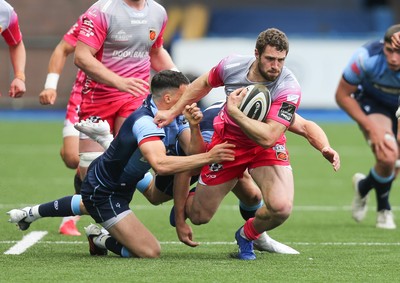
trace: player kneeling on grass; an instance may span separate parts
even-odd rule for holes
[[[160,256],[160,244],[154,236],[138,219],[129,207],[137,184],[151,168],[160,175],[173,174],[197,168],[207,164],[234,160],[233,146],[226,143],[220,145],[209,152],[187,156],[166,156],[166,149],[175,145],[175,140],[181,128],[187,124],[182,117],[176,119],[164,129],[158,127],[153,123],[154,115],[160,110],[170,109],[180,97],[189,84],[189,80],[181,72],[163,71],[153,77],[151,85],[151,93],[140,108],[129,116],[123,124],[119,133],[112,142],[109,148],[99,157],[93,161],[83,182],[80,195],[69,196],[47,203],[21,209],[14,209],[8,212],[10,216],[9,221],[18,225],[21,230],[27,230],[33,221],[43,217],[61,217],[75,215],[90,214],[93,219],[104,227],[110,234],[103,233],[98,226],[92,224],[85,228],[89,242],[90,254],[95,255],[104,255],[109,250],[123,257],[154,258]],[[198,124],[190,115],[186,115],[186,119],[191,123]],[[194,130],[200,133],[195,125]]]

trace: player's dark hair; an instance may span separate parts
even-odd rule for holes
[[[395,24],[397,25],[392,25],[392,26],[388,28],[384,36],[384,42],[389,43],[393,42],[392,41],[392,36],[396,33],[400,31],[400,24]]]
[[[189,80],[183,73],[175,71],[169,70],[164,70],[154,75],[151,81],[151,93],[156,96],[161,96],[164,92],[165,91],[169,89],[178,89],[182,85],[186,85],[191,84]]]
[[[279,51],[286,51],[286,55],[289,51],[289,44],[287,36],[281,31],[275,28],[270,28],[260,33],[256,41],[256,48],[260,55],[261,54],[263,53],[267,45],[274,47]]]

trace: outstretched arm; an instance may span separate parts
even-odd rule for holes
[[[296,113],[294,121],[288,130],[294,133],[302,136],[307,139],[310,144],[316,149],[322,153],[323,157],[327,159],[332,165],[334,170],[338,171],[340,167],[340,156],[335,150],[331,148],[328,138],[326,134],[321,127],[314,122],[309,120],[305,119]]]
[[[209,73],[207,72],[199,77],[189,85],[189,86],[181,97],[177,102],[171,109],[167,110],[162,110],[158,111],[153,121],[161,128],[171,123],[173,119],[177,116],[181,114],[186,105],[190,105],[193,103],[198,101],[211,91],[212,87],[208,84],[208,77]]]

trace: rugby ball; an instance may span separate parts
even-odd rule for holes
[[[247,117],[260,121],[264,121],[264,120],[270,109],[271,103],[271,98],[270,93],[266,86],[259,84],[253,84],[255,85],[250,85],[246,87],[247,92],[240,105],[239,108]]]

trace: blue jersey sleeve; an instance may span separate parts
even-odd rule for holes
[[[158,127],[153,121],[153,118],[149,116],[143,116],[137,120],[134,124],[132,128],[133,133],[134,135],[137,139],[138,145],[143,139],[155,136],[160,136],[158,137],[164,138],[165,137],[165,133],[163,129]]]
[[[349,84],[354,85],[360,85],[365,75],[365,63],[368,59],[369,58],[369,54],[367,50],[363,47],[361,47],[353,54],[350,60],[345,68],[343,73],[343,77]]]

